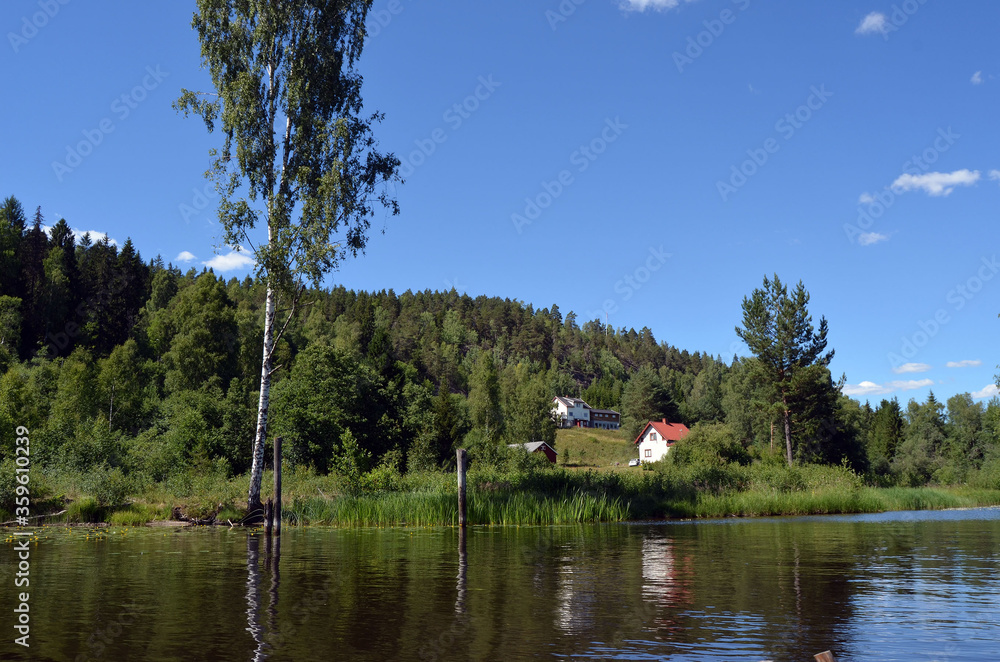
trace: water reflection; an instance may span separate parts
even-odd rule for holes
[[[251,635],[255,645],[251,660],[257,662],[268,659],[267,650],[271,648],[279,627],[278,603],[279,599],[281,540],[280,536],[265,536],[265,545],[264,566],[270,572],[270,584],[267,594],[267,627],[261,624],[261,595],[262,585],[260,565],[260,536],[251,533],[246,537],[247,551],[246,609],[247,619],[247,630]]]
[[[646,616],[643,620],[647,625],[661,631],[676,632],[683,628],[677,614],[692,603],[692,596],[690,584],[690,558],[676,559],[674,540],[657,532],[651,532],[642,538],[641,558],[643,583],[642,588],[643,604],[647,607]]]
[[[260,623],[260,582],[259,555],[260,537],[250,534],[247,538],[247,580],[246,584],[247,620],[247,628],[256,644],[253,655],[251,659],[258,662],[267,658],[263,651],[267,645],[264,640],[264,629]]]
[[[952,513],[949,520],[938,514],[882,521],[860,518],[829,518],[559,527],[364,530],[288,529],[271,544],[240,531],[140,531],[96,543],[83,535],[41,544],[32,561],[32,632],[39,635],[31,650],[34,659],[72,660],[82,653],[94,660],[396,660],[521,659],[559,656],[589,659],[803,660],[829,648],[842,660],[984,659],[994,652],[1000,636],[1000,512],[985,518]],[[110,633],[107,624],[133,602],[139,618]],[[17,656],[0,641],[0,660]],[[99,657],[90,640],[105,646]]]

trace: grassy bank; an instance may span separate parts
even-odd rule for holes
[[[555,447],[557,451],[559,465],[574,469],[588,469],[603,470],[616,469],[622,467],[627,468],[629,459],[638,458],[638,452],[632,440],[626,438],[623,432],[618,431],[578,428],[558,429]]]
[[[474,525],[533,525],[654,519],[852,513],[1000,505],[1000,491],[965,487],[877,488],[865,485],[860,477],[843,467],[813,466],[789,467],[764,464],[690,467],[663,466],[652,472],[638,469],[591,470],[530,464],[516,468],[473,468],[469,473],[469,522]],[[454,473],[418,472],[403,474],[382,467],[352,480],[335,475],[320,476],[300,468],[286,471],[283,482],[284,519],[291,525],[321,525],[346,527],[455,525],[457,521],[457,489]],[[240,521],[248,477],[178,476],[164,482],[144,485],[117,485],[118,492],[101,483],[89,485],[81,475],[46,473],[48,496],[40,502],[50,512],[67,511],[49,522],[102,522],[131,526],[178,517],[223,523]],[[268,472],[262,497],[267,500],[272,480]]]
[[[875,488],[867,487],[854,491],[831,489],[810,492],[777,492],[747,491],[723,494],[700,494],[693,504],[689,501],[667,501],[664,505],[664,513],[667,517],[700,518],[830,514],[869,513],[890,511],[958,508],[995,505],[1000,504],[1000,491],[988,490],[971,490],[967,488]]]

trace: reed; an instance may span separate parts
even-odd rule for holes
[[[394,492],[388,493],[352,495],[329,498],[296,499],[286,511],[288,523],[296,525],[315,524],[345,527],[422,526],[457,525],[457,501],[454,494],[443,492]],[[470,525],[532,525],[620,521],[629,518],[629,506],[619,499],[606,496],[579,493],[550,496],[534,493],[510,491],[501,492],[471,490],[469,497],[468,516]]]

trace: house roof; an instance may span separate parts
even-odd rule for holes
[[[542,448],[542,447],[546,447],[554,451],[546,442],[542,441],[535,441],[522,444],[508,444],[509,447],[521,447],[525,448],[527,452],[531,453],[536,451]]]
[[[616,415],[620,415],[620,413],[614,410],[606,409],[592,409],[591,411],[594,413],[612,414]]]
[[[554,396],[553,400],[558,401],[569,408],[577,405],[578,404],[582,405],[584,408],[591,409],[591,408],[586,402],[581,399],[572,397],[564,396]]]
[[[662,436],[663,439],[667,441],[669,445],[684,438],[691,431],[685,425],[678,423],[668,423],[666,419],[659,421],[651,421],[646,424],[633,443],[639,444],[639,442],[651,427]]]

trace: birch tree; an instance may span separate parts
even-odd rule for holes
[[[206,176],[213,180],[220,200],[218,212],[225,244],[254,254],[257,275],[266,285],[259,403],[248,498],[250,513],[259,510],[271,379],[278,366],[272,362],[275,345],[295,313],[307,282],[316,285],[344,259],[364,251],[371,220],[379,208],[396,215],[399,207],[385,184],[399,180],[399,159],[379,152],[371,128],[383,119],[381,113],[363,114],[362,78],[355,67],[365,42],[365,21],[372,0],[198,0],[192,24],[199,37],[203,65],[209,70],[215,90],[207,94],[184,89],[173,107],[186,115],[192,112],[203,119],[209,132],[220,129],[222,145],[211,151],[212,162]]]

